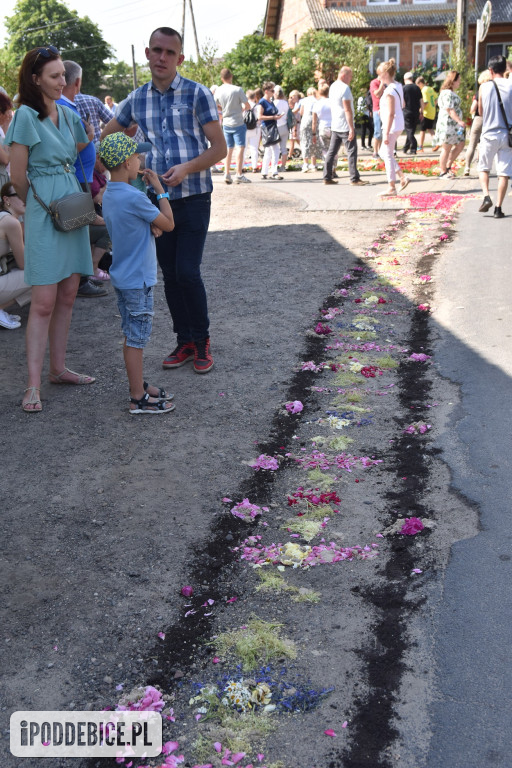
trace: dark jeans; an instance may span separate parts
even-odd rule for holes
[[[164,233],[156,239],[157,258],[163,274],[165,295],[173,321],[173,329],[177,336],[178,343],[205,339],[209,334],[209,323],[206,293],[200,270],[204,246],[210,220],[211,198],[210,192],[170,201],[176,227],[173,231]],[[152,194],[151,198],[155,203],[156,199]]]
[[[366,134],[368,131],[368,142],[367,147],[371,148],[374,132],[374,127],[373,118],[370,116],[364,115],[362,119],[361,126],[361,143],[363,147],[365,144]]]
[[[406,134],[406,141],[403,150],[405,151],[410,150],[413,152],[417,152],[417,141],[415,137],[415,131],[419,121],[418,113],[413,113],[407,110],[404,110],[404,122]]]
[[[349,173],[351,181],[358,181],[360,177],[357,167],[357,143],[355,135],[351,141],[348,140],[348,132],[339,133],[332,130],[329,148],[324,162],[323,179],[332,179],[334,159],[338,153],[342,142],[346,148]]]

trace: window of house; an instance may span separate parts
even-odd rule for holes
[[[413,45],[413,59],[412,57],[413,68],[420,64],[431,64],[441,69],[444,63],[448,60],[452,44],[450,41],[441,42],[415,43]]]
[[[369,5],[382,4],[400,4],[400,0],[367,0],[367,4]]]
[[[421,3],[443,3],[448,1],[446,0],[413,0],[414,4]]]
[[[398,67],[399,59],[399,43],[394,44],[388,44],[378,45],[374,47],[370,63],[370,71],[375,72],[378,65],[383,61],[387,61],[391,58],[394,58]]]
[[[498,55],[502,55],[508,58],[508,52],[510,47],[512,47],[512,43],[502,43],[488,44],[486,47],[486,62],[488,62],[491,57]]]

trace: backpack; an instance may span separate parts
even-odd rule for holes
[[[371,94],[372,93],[368,90],[365,96],[365,102],[366,106],[371,113],[373,110],[373,102]]]
[[[251,130],[255,129],[257,125],[257,121],[252,108],[244,113],[244,122],[247,130]]]

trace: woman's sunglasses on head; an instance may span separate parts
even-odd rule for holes
[[[37,55],[34,61],[34,65],[40,56],[46,59],[50,58],[51,54],[59,56],[59,50],[55,46],[51,45],[50,46],[37,48]]]

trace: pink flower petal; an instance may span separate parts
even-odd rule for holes
[[[213,745],[216,752],[219,753],[221,752],[222,748],[222,744],[219,742],[215,742]]]
[[[166,636],[164,632],[160,632],[159,631],[158,636],[160,639],[165,640],[165,638]]]
[[[212,659],[212,663],[215,664],[220,663],[221,659],[219,657],[215,657]]]
[[[192,587],[188,585],[181,587],[181,594],[186,597],[191,597],[194,591]]]
[[[238,597],[234,596],[226,601],[228,603],[232,603],[238,600]]]
[[[422,572],[422,570],[418,568],[414,568],[416,569],[412,569],[411,573],[416,574],[421,574]]]
[[[337,736],[336,732],[332,729],[328,729],[324,731],[324,734],[330,737],[334,737],[333,738]]]
[[[344,722],[341,727],[344,728],[346,728],[348,725],[348,721],[344,721]]]

